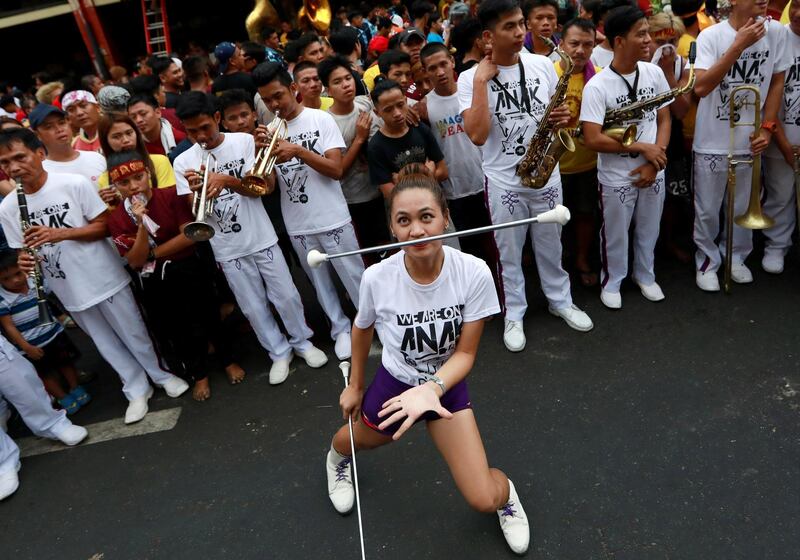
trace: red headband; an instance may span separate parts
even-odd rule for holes
[[[130,176],[146,170],[146,166],[142,160],[134,160],[117,165],[110,170],[109,175],[112,183],[115,183],[120,180],[130,177]]]
[[[670,39],[675,37],[676,33],[675,29],[671,27],[666,28],[650,33],[654,39]]]

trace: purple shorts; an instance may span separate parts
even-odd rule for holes
[[[401,426],[403,418],[382,430],[377,426],[386,419],[377,415],[386,401],[401,394],[407,390],[414,387],[395,379],[382,364],[378,369],[372,382],[367,388],[362,401],[362,418],[367,426],[380,433],[391,437]],[[466,381],[462,380],[447,391],[440,401],[442,406],[450,412],[454,413],[471,407]],[[437,414],[429,410],[416,421],[424,420],[430,421],[442,418]]]

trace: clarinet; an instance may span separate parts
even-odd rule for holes
[[[40,325],[48,325],[54,322],[50,313],[46,298],[43,282],[43,277],[40,266],[38,256],[38,252],[34,249],[24,248],[35,260],[34,268],[29,275],[34,280]],[[19,178],[15,178],[15,182],[19,208],[21,229],[23,233],[31,227],[30,218],[23,186]]]

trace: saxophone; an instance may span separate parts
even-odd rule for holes
[[[562,76],[557,84],[556,91],[541,120],[537,129],[530,141],[526,154],[517,166],[516,173],[521,179],[522,186],[537,189],[544,187],[561,157],[565,151],[574,152],[575,148],[574,140],[568,131],[560,128],[556,129],[552,123],[548,122],[552,110],[565,102],[568,85],[574,65],[573,61],[561,48],[557,48],[550,39],[540,36],[543,41],[558,54],[565,67]]]
[[[656,109],[665,103],[674,99],[692,90],[696,80],[694,66],[696,55],[696,43],[692,42],[688,56],[689,64],[689,77],[687,83],[682,87],[677,87],[652,98],[632,103],[626,106],[606,111],[603,127],[603,133],[619,141],[627,147],[636,140],[638,130],[635,124],[625,126],[626,121],[639,120],[648,112]]]

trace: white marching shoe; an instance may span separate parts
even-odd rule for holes
[[[10,496],[15,493],[19,486],[19,480],[17,472],[20,470],[20,464],[18,461],[14,468],[8,469],[1,473],[0,474],[0,501]]]
[[[340,361],[346,360],[351,358],[351,332],[343,332],[336,336],[334,349],[337,357]]]
[[[615,293],[601,289],[600,297],[601,301],[607,308],[612,309],[619,309],[622,307],[622,303],[621,294],[618,292]]]
[[[179,377],[178,376],[172,375],[167,381],[159,386],[164,389],[166,393],[169,397],[176,398],[180,396],[188,390],[189,386],[187,382]]]
[[[507,349],[512,352],[520,352],[525,348],[526,342],[526,338],[523,329],[523,325],[522,321],[513,321],[506,319],[504,323],[505,328],[504,329],[503,341]]]
[[[275,360],[272,365],[269,371],[269,381],[270,385],[277,385],[282,383],[287,379],[290,369],[290,364],[294,354],[290,352],[289,356],[283,359]]]
[[[716,292],[720,291],[720,286],[718,277],[716,271],[710,271],[706,272],[700,271],[696,271],[696,285],[702,290],[708,292]]]
[[[143,396],[130,401],[125,416],[124,424],[131,424],[142,420],[149,410],[148,403],[149,398],[153,396],[153,391],[152,387],[148,387],[148,391]]]
[[[550,307],[549,312],[553,315],[561,318],[566,322],[568,326],[575,330],[582,332],[587,332],[593,329],[594,326],[592,321],[588,315],[574,304],[568,307],[557,309]]]
[[[784,256],[777,254],[765,254],[763,257],[761,262],[763,270],[771,274],[781,274],[784,269]]]
[[[665,296],[660,286],[655,282],[649,285],[644,285],[637,282],[643,296],[650,301],[655,302],[661,301],[665,299]]]
[[[748,267],[743,263],[734,263],[731,268],[731,278],[735,283],[742,284],[753,283],[753,277],[752,273]]]
[[[75,425],[71,425],[62,431],[57,435],[57,439],[68,446],[75,446],[88,437],[88,431],[83,427]]]
[[[352,459],[349,457],[342,458],[331,449],[328,453],[326,459],[326,470],[329,496],[332,503],[337,512],[343,515],[350,513],[353,509],[355,498],[355,492],[352,475]]]
[[[497,510],[501,528],[505,538],[512,551],[517,554],[524,554],[528,549],[530,542],[530,529],[527,517],[517,495],[512,481],[509,478],[509,498],[507,503],[501,508]]]
[[[302,357],[308,366],[315,369],[322,367],[328,362],[328,358],[322,350],[312,345],[311,344],[310,348],[302,352],[295,351],[295,354]]]

